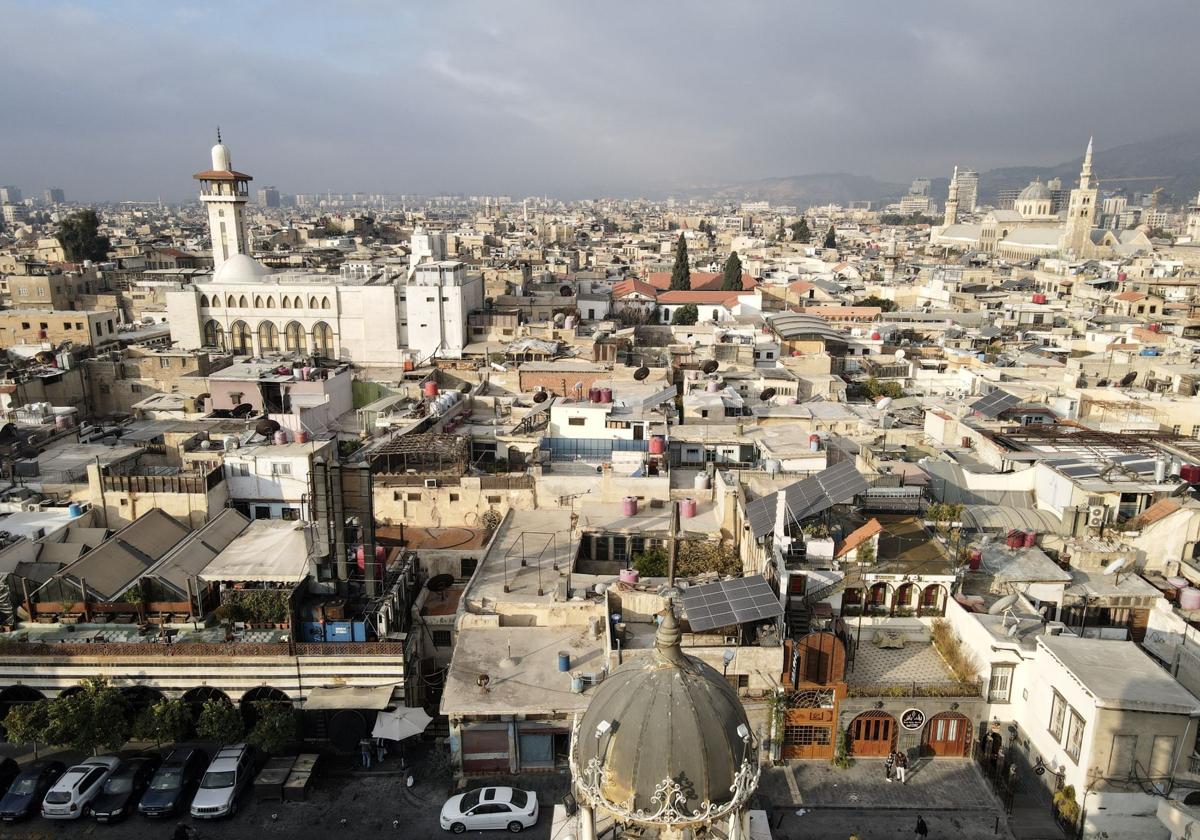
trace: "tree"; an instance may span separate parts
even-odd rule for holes
[[[236,742],[243,736],[245,729],[243,718],[236,708],[227,700],[216,698],[204,701],[196,727],[197,736],[202,739],[227,744]]]
[[[736,251],[733,251],[725,262],[723,272],[722,291],[742,291],[742,265],[739,257]]]
[[[793,241],[801,243],[809,243],[811,239],[811,233],[806,218],[803,217],[789,227],[792,234]]]
[[[688,303],[678,307],[673,314],[671,320],[671,325],[694,325],[698,321],[699,315],[697,307],[693,304]]]
[[[633,566],[642,576],[651,577],[662,577],[667,575],[669,570],[669,556],[665,548],[658,547],[633,555]]]
[[[277,753],[287,746],[296,736],[296,719],[295,712],[289,704],[272,701],[258,701],[254,703],[257,718],[247,738],[250,743],[267,753]]]
[[[778,220],[777,230],[773,238],[777,241],[783,241],[785,238],[785,227],[783,218],[781,216]]]
[[[125,697],[102,676],[81,681],[79,690],[58,697],[50,702],[44,736],[48,743],[72,748],[84,752],[97,752],[102,748],[112,750],[119,748],[128,740],[130,732],[129,711]]]
[[[10,707],[3,721],[7,741],[14,744],[45,742],[45,735],[49,720],[49,708],[52,701],[43,699],[32,702],[16,704]]]
[[[873,295],[854,301],[853,306],[872,307],[879,307],[884,313],[895,311],[897,307],[894,301],[882,298]]]
[[[181,700],[162,700],[143,709],[136,718],[133,725],[133,737],[140,740],[153,741],[158,744],[176,742],[185,739],[192,727],[191,712],[188,704]]]
[[[831,224],[825,236],[823,247],[829,249],[837,249],[837,243],[835,227]]]
[[[110,246],[109,238],[98,234],[100,219],[94,210],[88,209],[75,212],[64,219],[60,226],[58,238],[69,262],[80,262],[84,260],[101,261],[105,260]]]
[[[674,261],[669,288],[673,290],[690,290],[690,269],[687,243],[684,235],[681,231],[677,242]]]

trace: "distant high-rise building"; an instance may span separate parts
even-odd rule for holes
[[[22,201],[22,193],[19,187],[8,185],[4,185],[0,187],[0,204],[20,204]]]
[[[978,184],[979,176],[977,171],[967,169],[959,170],[957,175],[959,208],[965,212],[974,212],[978,203]]]
[[[931,183],[929,178],[916,178],[911,182],[908,194],[915,196],[925,196],[929,195]]]
[[[49,187],[44,192],[43,196],[45,204],[60,204],[65,203],[65,193],[62,188],[54,187]]]
[[[260,204],[265,207],[270,208],[279,208],[281,205],[280,194],[277,188],[273,186],[265,186],[260,190],[259,195]]]

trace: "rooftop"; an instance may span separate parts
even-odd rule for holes
[[[1039,639],[1039,645],[1058,661],[1103,708],[1194,715],[1200,715],[1200,702],[1133,642],[1046,635]]]

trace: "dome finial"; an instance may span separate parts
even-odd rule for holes
[[[666,607],[656,632],[655,647],[660,658],[676,664],[687,661],[681,649],[681,641],[682,635],[672,600],[668,598]]]
[[[219,144],[222,142],[220,129],[218,124],[216,131],[216,135],[217,143]]]

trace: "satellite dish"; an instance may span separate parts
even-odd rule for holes
[[[280,424],[272,419],[264,418],[255,425],[255,432],[264,437],[269,437],[280,429]]]
[[[760,400],[765,401],[769,400],[776,395],[776,389],[772,387],[768,387],[761,391],[759,397]]]
[[[635,370],[633,377],[635,380],[640,381],[644,380],[650,375],[650,368],[643,366]]]
[[[449,574],[439,574],[432,577],[427,581],[426,586],[431,592],[442,592],[452,586],[455,579],[453,575]]]
[[[895,351],[895,355],[894,357],[896,362],[902,362],[906,357],[906,353],[903,349],[899,349]]]
[[[248,417],[254,410],[253,405],[248,403],[241,403],[234,407],[231,411],[232,416],[240,418]]]
[[[876,408],[881,411],[885,411],[890,408],[893,402],[893,399],[889,397],[881,397],[876,404]]]
[[[544,391],[539,391],[534,394],[532,399],[536,403],[541,403],[546,401],[548,397],[548,392]]]
[[[1107,387],[1110,381],[1106,378],[1101,378],[1097,383],[1097,387]]]
[[[1006,634],[1009,637],[1015,636],[1019,632],[1020,628],[1019,618],[1016,623],[1012,625],[1007,629]]]
[[[1011,594],[1002,597],[988,608],[988,614],[993,615],[997,615],[1002,613],[1018,602],[1020,596],[1016,594]]]
[[[719,363],[715,360],[708,360],[702,363],[701,368],[702,372],[706,374],[712,374],[718,369]]]
[[[1114,575],[1127,565],[1127,557],[1118,557],[1104,567],[1103,574],[1107,576]]]
[[[569,285],[564,285],[560,287],[559,292],[561,297],[570,297],[575,293],[573,288]]]
[[[1133,384],[1137,377],[1137,371],[1130,371],[1121,379],[1120,384],[1121,387],[1127,387]]]

